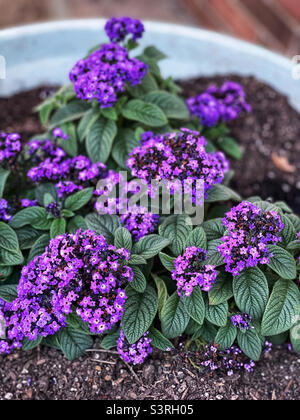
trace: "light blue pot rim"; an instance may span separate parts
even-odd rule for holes
[[[162,63],[163,74],[186,79],[191,77],[233,73],[243,75],[252,75],[269,84],[288,96],[293,105],[300,111],[300,81],[293,77],[295,73],[295,63],[287,58],[261,47],[221,34],[197,28],[166,23],[145,21],[146,32],[141,44],[140,50],[150,44],[155,45],[170,57]],[[0,80],[0,96],[7,96],[20,91],[30,89],[44,83],[63,83],[67,81],[68,72],[74,63],[85,54],[88,49],[101,42],[108,42],[103,29],[106,19],[86,19],[78,20],[59,21],[15,27],[0,31],[0,55],[5,56],[7,68],[6,80]]]

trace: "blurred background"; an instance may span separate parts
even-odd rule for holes
[[[158,20],[198,26],[229,34],[249,41],[257,43],[290,56],[300,53],[300,0],[0,0],[0,28],[41,21],[60,19],[121,16],[126,15],[143,19]]]

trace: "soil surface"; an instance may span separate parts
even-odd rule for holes
[[[292,207],[295,212],[300,213],[300,115],[289,103],[287,98],[266,84],[252,77],[242,77],[231,75],[225,77],[221,76],[210,78],[199,78],[180,83],[185,97],[193,96],[202,93],[212,83],[220,84],[229,79],[241,83],[246,92],[248,102],[253,106],[253,112],[242,115],[236,120],[230,123],[231,136],[235,138],[243,148],[244,156],[243,160],[231,162],[236,174],[231,185],[244,197],[258,195],[265,199],[272,198],[285,201]]]
[[[18,352],[9,356],[0,356],[0,400],[29,399],[61,399],[65,400],[78,399],[134,400],[138,399],[161,400],[165,399],[186,400],[246,400],[300,400],[300,356],[289,352],[286,346],[276,348],[257,365],[254,374],[242,373],[229,377],[216,374],[212,376],[199,372],[188,361],[176,354],[155,351],[144,365],[130,368],[113,352],[94,351],[74,362],[69,362],[57,351],[46,348],[36,349],[28,353]],[[264,84],[250,77],[242,79],[234,76],[231,79],[241,82],[247,91],[249,101],[254,109],[252,114],[242,116],[231,124],[232,134],[241,144],[245,152],[245,158],[241,161],[233,164],[236,174],[234,187],[244,196],[260,194],[264,199],[272,196],[276,199],[285,199],[296,211],[300,212],[300,162],[299,158],[300,146],[300,115],[290,107],[286,98]],[[49,89],[41,88],[6,99],[0,99],[0,131],[20,132],[25,140],[43,131],[36,116],[31,109],[49,94]],[[212,79],[200,79],[182,83],[185,97],[202,92],[213,81],[219,83],[224,79],[219,77]]]
[[[178,355],[155,351],[144,365],[128,368],[117,354],[104,352],[91,352],[77,360],[72,362],[67,361],[58,351],[46,348],[36,349],[27,353],[18,353],[0,358],[0,400],[47,400],[70,400],[74,399],[95,400],[275,400],[300,400],[300,356],[289,352],[285,346],[276,348],[259,362],[253,374],[243,373],[229,377],[216,374],[210,376],[197,371],[189,362]]]

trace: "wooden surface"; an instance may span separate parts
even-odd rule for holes
[[[261,44],[269,48],[280,51],[288,55],[300,54],[300,0],[150,0],[33,0],[0,0],[0,28],[13,25],[53,19],[96,17],[107,17],[115,15],[126,15],[138,17],[144,19],[160,20],[199,26],[229,34],[253,42]]]

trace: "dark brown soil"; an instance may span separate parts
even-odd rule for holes
[[[259,195],[265,199],[272,197],[276,200],[284,200],[298,213],[300,213],[300,114],[289,105],[288,99],[269,86],[252,77],[230,76],[225,77],[201,78],[181,83],[185,97],[196,95],[204,91],[210,83],[220,84],[227,79],[233,80],[242,84],[246,91],[248,100],[253,107],[253,112],[241,116],[230,124],[232,135],[244,149],[244,158],[240,161],[234,161],[231,166],[236,172],[232,186],[244,197]]]
[[[200,372],[178,356],[155,351],[144,365],[129,369],[115,353],[92,352],[74,362],[69,362],[57,351],[45,348],[37,349],[29,353],[19,352],[13,355],[0,358],[0,400],[17,399],[54,399],[127,400],[144,399],[161,400],[165,399],[186,400],[247,400],[296,400],[300,399],[300,356],[289,352],[285,346],[277,348],[259,363],[254,373],[237,375],[226,377],[215,375],[211,377]],[[230,77],[244,85],[254,109],[252,114],[243,116],[232,124],[232,132],[245,150],[245,158],[240,162],[235,162],[233,166],[236,171],[235,186],[244,196],[259,194],[265,199],[272,195],[277,199],[286,199],[295,210],[299,210],[300,202],[299,192],[300,184],[299,160],[300,142],[300,123],[299,114],[290,107],[286,99],[267,86],[251,78]],[[25,140],[43,131],[35,114],[30,110],[45,97],[45,87],[7,99],[0,99],[0,131],[19,131]],[[183,83],[185,96],[193,95],[203,91],[212,79],[201,79]],[[290,174],[278,168],[272,159],[274,153],[286,157],[291,165],[297,167],[297,172]],[[222,78],[213,78],[219,83]]]
[[[255,373],[249,374],[237,374],[231,377],[216,375],[210,377],[199,372],[178,356],[155,351],[145,364],[133,368],[134,373],[119,359],[118,355],[103,352],[99,353],[94,352],[74,362],[69,362],[57,351],[45,348],[27,353],[17,353],[13,355],[0,358],[0,399],[67,400],[77,399],[98,400],[248,400],[300,400],[300,356],[290,353],[285,348],[279,347],[269,354],[256,367]]]

